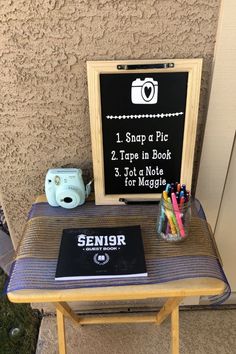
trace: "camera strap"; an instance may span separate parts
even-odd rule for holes
[[[86,184],[85,190],[85,194],[87,198],[91,192],[91,184],[92,184],[94,179],[92,179],[92,181],[91,179],[87,185]]]

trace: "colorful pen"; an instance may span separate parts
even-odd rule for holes
[[[173,234],[177,234],[176,233],[175,225],[174,225],[170,211],[168,210],[164,207],[164,211],[168,220],[171,230],[172,235]],[[163,197],[166,202],[168,202],[168,196],[167,191],[163,191]]]
[[[171,194],[173,206],[175,208],[173,208],[175,213],[179,228],[181,237],[185,237],[185,233],[181,217],[181,214],[179,210],[178,204],[176,198],[175,193],[173,193]]]
[[[179,232],[178,224],[176,220],[174,211],[172,206],[171,199],[172,198],[168,197],[168,201],[170,210],[169,214],[170,212],[170,216],[173,222],[177,233]]]
[[[165,189],[168,194],[168,192],[171,186],[169,185],[171,184],[167,184],[166,187],[166,189]]]
[[[185,202],[185,198],[182,196],[180,199],[180,206],[182,207]]]

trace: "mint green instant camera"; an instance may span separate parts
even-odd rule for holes
[[[62,206],[61,207],[68,209],[74,208],[85,203],[85,198],[90,194],[91,187],[90,189],[91,182],[87,184],[85,189],[84,182],[82,176],[82,170],[74,168],[60,168],[56,169],[49,169],[46,176],[45,185],[45,190],[48,203],[54,207]]]

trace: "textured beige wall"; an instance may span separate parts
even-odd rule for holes
[[[0,110],[1,114],[0,127],[0,185],[2,201],[15,245],[20,237],[29,207],[36,195],[43,192],[44,177],[48,168],[54,166],[81,166],[87,178],[92,174],[90,135],[86,75],[86,60],[165,58],[180,58],[203,57],[204,63],[199,122],[198,148],[201,146],[201,133],[205,120],[207,96],[214,46],[220,0],[159,0],[101,1],[65,0],[6,0],[1,2],[0,13]],[[195,165],[198,167],[198,150]]]

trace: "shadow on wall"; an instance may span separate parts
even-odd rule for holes
[[[0,207],[0,268],[2,268],[6,274],[10,275],[9,274],[12,262],[14,258],[15,253],[14,251],[12,242],[9,233],[7,225],[3,211],[1,205]]]

